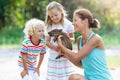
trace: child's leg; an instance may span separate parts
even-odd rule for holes
[[[29,74],[32,80],[39,80],[39,76],[36,72],[32,71],[30,71],[30,74]]]
[[[79,74],[71,74],[69,78],[69,80],[87,80],[85,77]]]

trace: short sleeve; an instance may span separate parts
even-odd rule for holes
[[[43,46],[41,51],[40,54],[42,55],[46,53],[46,48],[47,47]]]
[[[42,43],[41,50],[40,54],[42,55],[46,53],[46,48],[45,41],[43,40],[41,40],[41,45]]]
[[[67,31],[67,33],[73,33],[74,31],[74,27],[72,23],[73,22],[71,22],[67,19],[65,19],[65,25],[64,23],[65,31]]]
[[[51,26],[47,27],[45,29],[45,36],[49,36],[48,32],[52,31],[51,30]]]
[[[28,52],[28,48],[26,42],[27,41],[23,41],[22,43],[22,47],[20,51],[21,54],[27,54]]]
[[[45,33],[44,31],[45,36],[49,36],[48,33],[48,31],[46,27],[45,29]]]
[[[73,33],[74,31],[74,25],[73,27],[72,23],[67,26],[69,26],[68,33]]]

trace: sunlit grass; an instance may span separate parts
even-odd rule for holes
[[[120,39],[119,35],[112,36],[112,37],[109,35],[104,35],[103,38],[103,42],[104,40],[105,47],[120,47]]]
[[[5,28],[1,30],[0,33],[0,48],[4,47],[8,48],[17,47],[20,45],[21,45],[22,40],[23,42],[24,36],[23,32],[21,28],[13,28],[15,29],[11,28]]]
[[[120,56],[110,56],[108,57],[107,58],[107,62],[108,66],[110,69],[114,69],[118,67],[120,67]]]
[[[5,49],[10,48],[8,49],[12,48],[10,49],[16,48],[20,48],[21,47],[21,43],[19,46],[18,44],[16,45],[17,44],[11,45],[13,44],[9,45],[11,44],[7,45],[0,45],[1,50],[2,48]]]

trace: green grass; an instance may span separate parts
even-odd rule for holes
[[[120,36],[118,35],[112,36],[112,37],[109,35],[106,35],[102,36],[102,37],[106,48],[107,47],[120,47]]]
[[[23,42],[24,36],[24,35],[21,28],[5,28],[1,30],[0,33],[0,48],[6,47],[10,48],[15,47],[19,47],[19,45],[21,45],[22,40]]]
[[[16,44],[11,45],[13,44],[8,44],[10,45],[0,45],[1,50],[3,48],[4,49],[8,49],[6,48],[10,49],[11,47],[11,49],[16,48],[20,48],[21,46],[21,44],[17,45],[19,44],[16,45]]]
[[[108,67],[112,69],[115,68],[120,67],[120,56],[109,56],[108,58],[107,56],[107,61]]]

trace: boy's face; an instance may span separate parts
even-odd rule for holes
[[[38,39],[42,39],[44,34],[44,31],[43,26],[42,28],[39,24],[37,27],[36,26],[33,34],[34,37]]]
[[[52,9],[48,11],[48,14],[51,19],[52,20],[54,24],[59,24],[62,18],[62,12],[57,10],[58,9]]]

